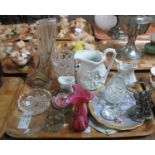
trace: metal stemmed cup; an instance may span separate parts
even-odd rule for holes
[[[121,56],[126,59],[132,59],[130,60],[140,59],[143,55],[143,51],[137,48],[135,44],[135,43],[137,36],[137,35],[144,34],[148,28],[151,22],[152,18],[148,16],[143,15],[140,15],[136,16],[121,16],[120,20],[122,20],[121,25],[122,29],[125,31],[128,36],[128,41],[125,48],[118,50],[119,53],[120,51],[120,56]]]

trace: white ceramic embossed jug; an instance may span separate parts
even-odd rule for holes
[[[117,69],[118,73],[122,76],[125,83],[125,84],[129,86],[130,84],[130,86],[134,85],[137,81],[137,80],[136,76],[134,72],[136,68],[136,65],[135,64],[131,64],[125,63],[119,60],[115,59],[115,61],[117,65]]]
[[[103,53],[99,51],[95,50],[85,50],[77,51],[74,56],[74,58],[79,65],[79,68],[77,72],[77,82],[83,85],[86,89],[90,90],[94,90],[102,86],[105,82],[108,74],[113,64],[116,57],[116,53],[115,49],[111,48],[106,48]],[[109,63],[109,67],[108,65],[107,70],[104,64],[104,62],[106,59],[107,52],[108,53],[112,53],[112,57],[110,62]]]

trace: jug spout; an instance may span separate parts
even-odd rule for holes
[[[117,64],[117,68],[118,72],[123,78],[126,85],[133,85],[136,81],[137,83],[137,79],[136,76],[134,72],[134,70],[136,67],[136,65],[134,64],[123,63],[122,61],[116,60],[115,61]]]
[[[133,70],[137,68],[138,67],[134,64],[125,63],[117,59],[115,59],[115,61],[117,65],[117,70],[125,70],[125,71],[129,70]]]
[[[104,59],[104,57],[101,52],[97,51],[82,50],[81,51],[77,51],[74,56],[75,61],[76,60],[79,60],[80,62],[87,63],[90,65],[100,65],[98,64],[103,63]]]

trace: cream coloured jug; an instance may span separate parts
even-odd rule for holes
[[[111,48],[106,48],[103,53],[99,51],[95,50],[81,50],[76,52],[74,56],[74,58],[79,65],[79,67],[77,71],[77,82],[84,86],[86,89],[90,90],[94,90],[102,86],[105,82],[107,78],[107,76],[113,64],[116,57],[116,53],[115,49]],[[106,57],[108,53],[112,53],[112,57],[107,68],[107,70],[104,63],[106,59]]]

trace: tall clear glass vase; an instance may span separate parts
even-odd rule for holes
[[[52,52],[55,48],[56,27],[56,20],[55,18],[51,18],[49,19],[44,19],[37,21],[37,25],[38,41],[38,51],[37,56],[35,61],[36,63],[36,67],[34,71],[28,76],[27,81],[28,84],[33,87],[49,89],[52,85],[52,81],[51,64],[51,56]]]

